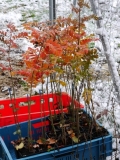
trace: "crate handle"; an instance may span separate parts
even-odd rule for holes
[[[61,157],[72,154],[75,154],[77,152],[74,150],[70,151],[68,151],[62,154],[55,155],[53,154],[51,155],[55,158],[57,158]]]
[[[42,127],[46,125],[47,127],[49,125],[49,121],[47,119],[46,121],[38,122],[32,124],[32,127],[37,128],[38,128]]]
[[[48,120],[48,117],[43,117],[45,118],[40,118],[42,119],[38,118],[33,121],[31,121],[31,124],[33,124],[44,121]]]
[[[2,104],[0,104],[0,110],[4,109],[4,105]]]
[[[24,107],[28,106],[28,101],[23,101],[19,102],[19,107]],[[32,100],[30,101],[29,102],[31,106],[36,104],[36,101]]]

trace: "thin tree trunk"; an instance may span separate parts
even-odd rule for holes
[[[103,46],[104,53],[106,57],[108,65],[109,70],[111,75],[111,78],[113,82],[114,88],[117,94],[118,102],[120,105],[120,79],[117,69],[114,58],[112,53],[110,53],[110,49],[108,39],[107,41],[107,36],[104,32],[104,35],[100,34],[99,35],[101,41]],[[90,0],[91,6],[93,12],[97,17],[96,5],[94,0]],[[98,19],[96,22],[97,26],[98,29],[102,28],[101,21],[103,21]]]

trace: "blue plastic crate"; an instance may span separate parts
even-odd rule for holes
[[[27,159],[34,160],[77,160],[105,160],[108,155],[109,157],[112,153],[112,137],[113,136],[110,135],[106,136],[89,141],[75,145],[70,146],[63,148],[62,147],[59,151],[57,150],[52,151],[34,155],[24,158],[18,159],[21,160],[29,160]],[[15,160],[17,159],[15,154],[14,149],[10,142],[13,140],[17,139],[17,135],[13,135],[13,133],[16,129],[16,126],[14,125],[10,125],[12,126],[8,126],[0,128],[0,136],[3,138],[0,138],[0,158],[3,160]],[[38,138],[40,135],[42,128],[40,128],[40,124],[39,126],[40,121],[46,121],[45,117],[44,119],[39,119],[33,120],[31,121],[32,125],[32,134],[34,138]],[[28,127],[28,123],[26,122],[22,122],[24,123],[20,123],[22,134],[23,138],[25,136],[27,136]],[[49,130],[49,124],[46,128],[46,130]]]

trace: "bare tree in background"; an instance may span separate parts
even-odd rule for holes
[[[102,20],[101,18],[96,21],[96,22],[98,30],[98,32],[101,42],[102,43],[104,52],[108,65],[111,76],[111,78],[113,82],[114,87],[117,94],[118,102],[120,105],[120,79],[117,69],[115,61],[112,53],[110,53],[110,47],[107,37],[108,39],[107,34],[107,32],[102,32],[100,32],[100,30],[102,31],[103,27],[102,24]],[[90,0],[91,6],[93,12],[96,16],[98,15],[97,12],[96,7],[97,9],[96,4],[97,2],[94,0]],[[100,12],[99,10],[99,13],[101,16]]]

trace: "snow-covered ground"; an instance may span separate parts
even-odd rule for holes
[[[120,136],[120,116],[119,118],[120,110],[119,105],[117,101],[116,95],[113,84],[111,80],[110,74],[108,70],[108,66],[106,62],[106,59],[104,55],[102,46],[100,41],[99,41],[94,45],[98,48],[99,52],[99,57],[97,61],[93,65],[93,70],[96,76],[96,77],[93,84],[94,91],[94,95],[93,96],[96,115],[102,112],[106,109],[107,109],[107,117],[106,115],[102,115],[99,120],[109,131],[111,134]],[[44,21],[49,20],[49,1],[47,0],[0,0],[0,29],[1,29],[5,28],[6,24],[10,22],[14,23],[18,28],[24,23],[30,21]],[[103,31],[104,29],[107,34],[107,38],[109,43],[110,52],[113,56],[115,60],[116,65],[119,69],[120,59],[120,5],[120,0],[95,0],[95,2],[99,2],[97,6],[97,8],[100,14],[99,15],[102,19]],[[72,14],[71,11],[70,6],[73,2],[73,0],[56,0],[56,15],[59,16],[67,16],[68,14]],[[96,24],[93,22],[89,22],[91,23],[87,23],[88,31],[91,32],[95,33],[96,29]],[[114,137],[113,139],[113,147],[116,148],[115,144],[116,144]],[[116,121],[117,130],[115,134],[115,131],[115,123]],[[37,90],[39,89],[39,85],[36,89]],[[87,11],[85,11],[85,14],[87,14]],[[113,113],[115,117],[113,119]],[[116,140],[119,141],[119,138]]]

